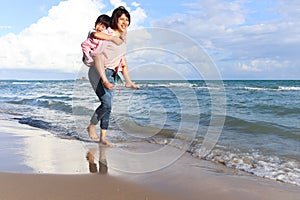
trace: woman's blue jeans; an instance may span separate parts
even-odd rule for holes
[[[114,90],[109,90],[104,87],[97,71],[95,67],[90,67],[88,74],[89,76],[89,80],[91,84],[101,103],[101,104],[95,111],[90,121],[91,124],[97,125],[100,120],[100,128],[104,130],[107,130],[109,125],[110,116],[112,108],[112,101]],[[113,71],[115,70],[107,69],[105,70],[106,76],[107,78],[110,83],[115,84],[115,82],[113,76],[115,72]]]

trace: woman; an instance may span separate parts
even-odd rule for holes
[[[118,46],[113,43],[109,41],[104,41],[104,47],[103,54],[97,58],[104,64],[105,71],[105,75],[101,73],[101,67],[90,67],[89,74],[89,79],[101,103],[94,113],[90,121],[90,124],[88,128],[88,132],[91,139],[95,140],[99,140],[97,135],[95,127],[100,120],[100,143],[110,146],[114,146],[113,144],[106,140],[106,133],[109,125],[109,121],[112,107],[112,100],[114,89],[108,89],[104,87],[100,77],[106,76],[107,79],[110,83],[115,84],[114,77],[117,71],[121,69],[126,82],[125,86],[130,88],[139,89],[139,86],[135,85],[131,80],[128,73],[128,69],[125,56],[126,52],[126,44],[124,43]],[[111,19],[111,28],[113,31],[113,35],[122,37],[126,34],[128,26],[130,25],[130,14],[122,5],[113,11]]]

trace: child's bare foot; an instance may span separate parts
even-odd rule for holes
[[[108,81],[104,82],[103,83],[104,87],[108,89],[109,90],[111,90],[115,88],[115,85],[111,83]]]
[[[106,146],[110,147],[114,147],[116,145],[104,139],[100,139],[100,143]]]
[[[95,125],[91,124],[87,127],[88,134],[89,132],[89,136],[92,140],[96,141],[99,141],[99,137],[97,136],[96,131]]]
[[[135,84],[132,82],[128,83],[127,84],[126,82],[125,87],[135,89],[140,89],[140,86]]]

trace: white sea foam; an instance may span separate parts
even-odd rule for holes
[[[260,91],[273,90],[270,88],[266,88],[252,87],[244,87],[245,90],[249,90],[252,91],[250,90],[255,91]]]
[[[141,87],[177,87],[184,88],[188,87],[190,88],[196,86],[196,85],[188,83],[152,83],[154,84],[150,83],[146,83],[148,84],[140,84]]]
[[[293,90],[297,91],[300,90],[300,87],[289,87],[279,86],[279,90]]]
[[[28,85],[33,83],[31,82],[13,82],[10,84],[17,85]]]
[[[300,87],[292,86],[290,87],[280,86],[277,88],[272,88],[264,87],[266,88],[260,87],[244,87],[245,90],[254,91],[296,91],[300,90]]]
[[[300,186],[300,165],[299,161],[289,159],[285,159],[274,156],[265,156],[260,153],[256,152],[248,153],[234,153],[226,151],[220,149],[216,149],[211,152],[205,159],[224,164],[226,166],[234,168],[248,172],[260,177],[268,178],[269,179],[283,182],[293,184]]]

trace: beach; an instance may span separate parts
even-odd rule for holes
[[[83,199],[192,199],[228,199],[232,200],[245,199],[280,199],[299,200],[300,194],[299,186],[266,179],[204,160],[197,159],[186,153],[173,163],[168,166],[156,171],[145,173],[127,173],[111,168],[108,156],[113,154],[116,149],[125,147],[133,151],[150,150],[157,147],[157,144],[152,144],[145,142],[129,142],[120,144],[113,148],[104,148],[105,157],[96,151],[102,151],[97,143],[86,142],[58,137],[44,130],[26,125],[11,120],[1,119],[0,124],[0,140],[1,146],[0,157],[2,161],[0,167],[0,199]],[[107,168],[98,161],[102,159],[107,161]]]
[[[151,148],[156,145],[171,147],[156,153],[165,153],[164,160],[154,154],[143,154],[139,159],[145,166],[134,165],[123,159],[128,156],[134,158],[133,154],[122,156],[114,151],[109,151],[110,168],[128,167],[122,171],[138,172],[146,172],[158,167],[156,163],[167,165],[186,151],[197,158],[202,158],[205,154],[205,160],[216,163],[263,178],[280,181],[284,183],[300,186],[300,133],[299,118],[300,82],[291,80],[257,81],[246,80],[228,81],[221,82],[197,80],[140,80],[136,82],[142,87],[138,90],[125,89],[122,85],[118,85],[115,93],[109,129],[108,139],[122,146],[117,150],[126,150],[126,143],[132,145],[141,142],[152,143]],[[67,173],[75,169],[67,159],[79,161],[75,165],[78,173],[87,171],[87,166],[83,164],[86,157],[75,157],[84,149],[90,148],[91,141],[86,132],[86,128],[94,111],[100,104],[89,82],[85,80],[0,80],[0,118],[28,125],[51,133],[52,137],[46,137],[35,142],[25,142],[27,151],[22,152],[26,158],[27,166],[14,165],[14,168],[22,167],[32,171],[27,165],[34,166],[35,171],[43,171],[55,172]],[[65,147],[64,151],[68,152],[68,156],[56,156],[62,153],[52,150],[57,145],[66,146],[78,146],[73,150]],[[21,149],[25,148],[21,144],[10,143],[10,148],[15,146]],[[20,164],[18,156],[9,158]],[[48,158],[54,159],[51,163],[44,164]],[[168,152],[173,151],[175,155],[167,156]],[[54,140],[57,136],[66,140]],[[141,147],[138,152],[148,148]],[[177,153],[174,148],[182,151]],[[39,163],[34,162],[37,158]]]

